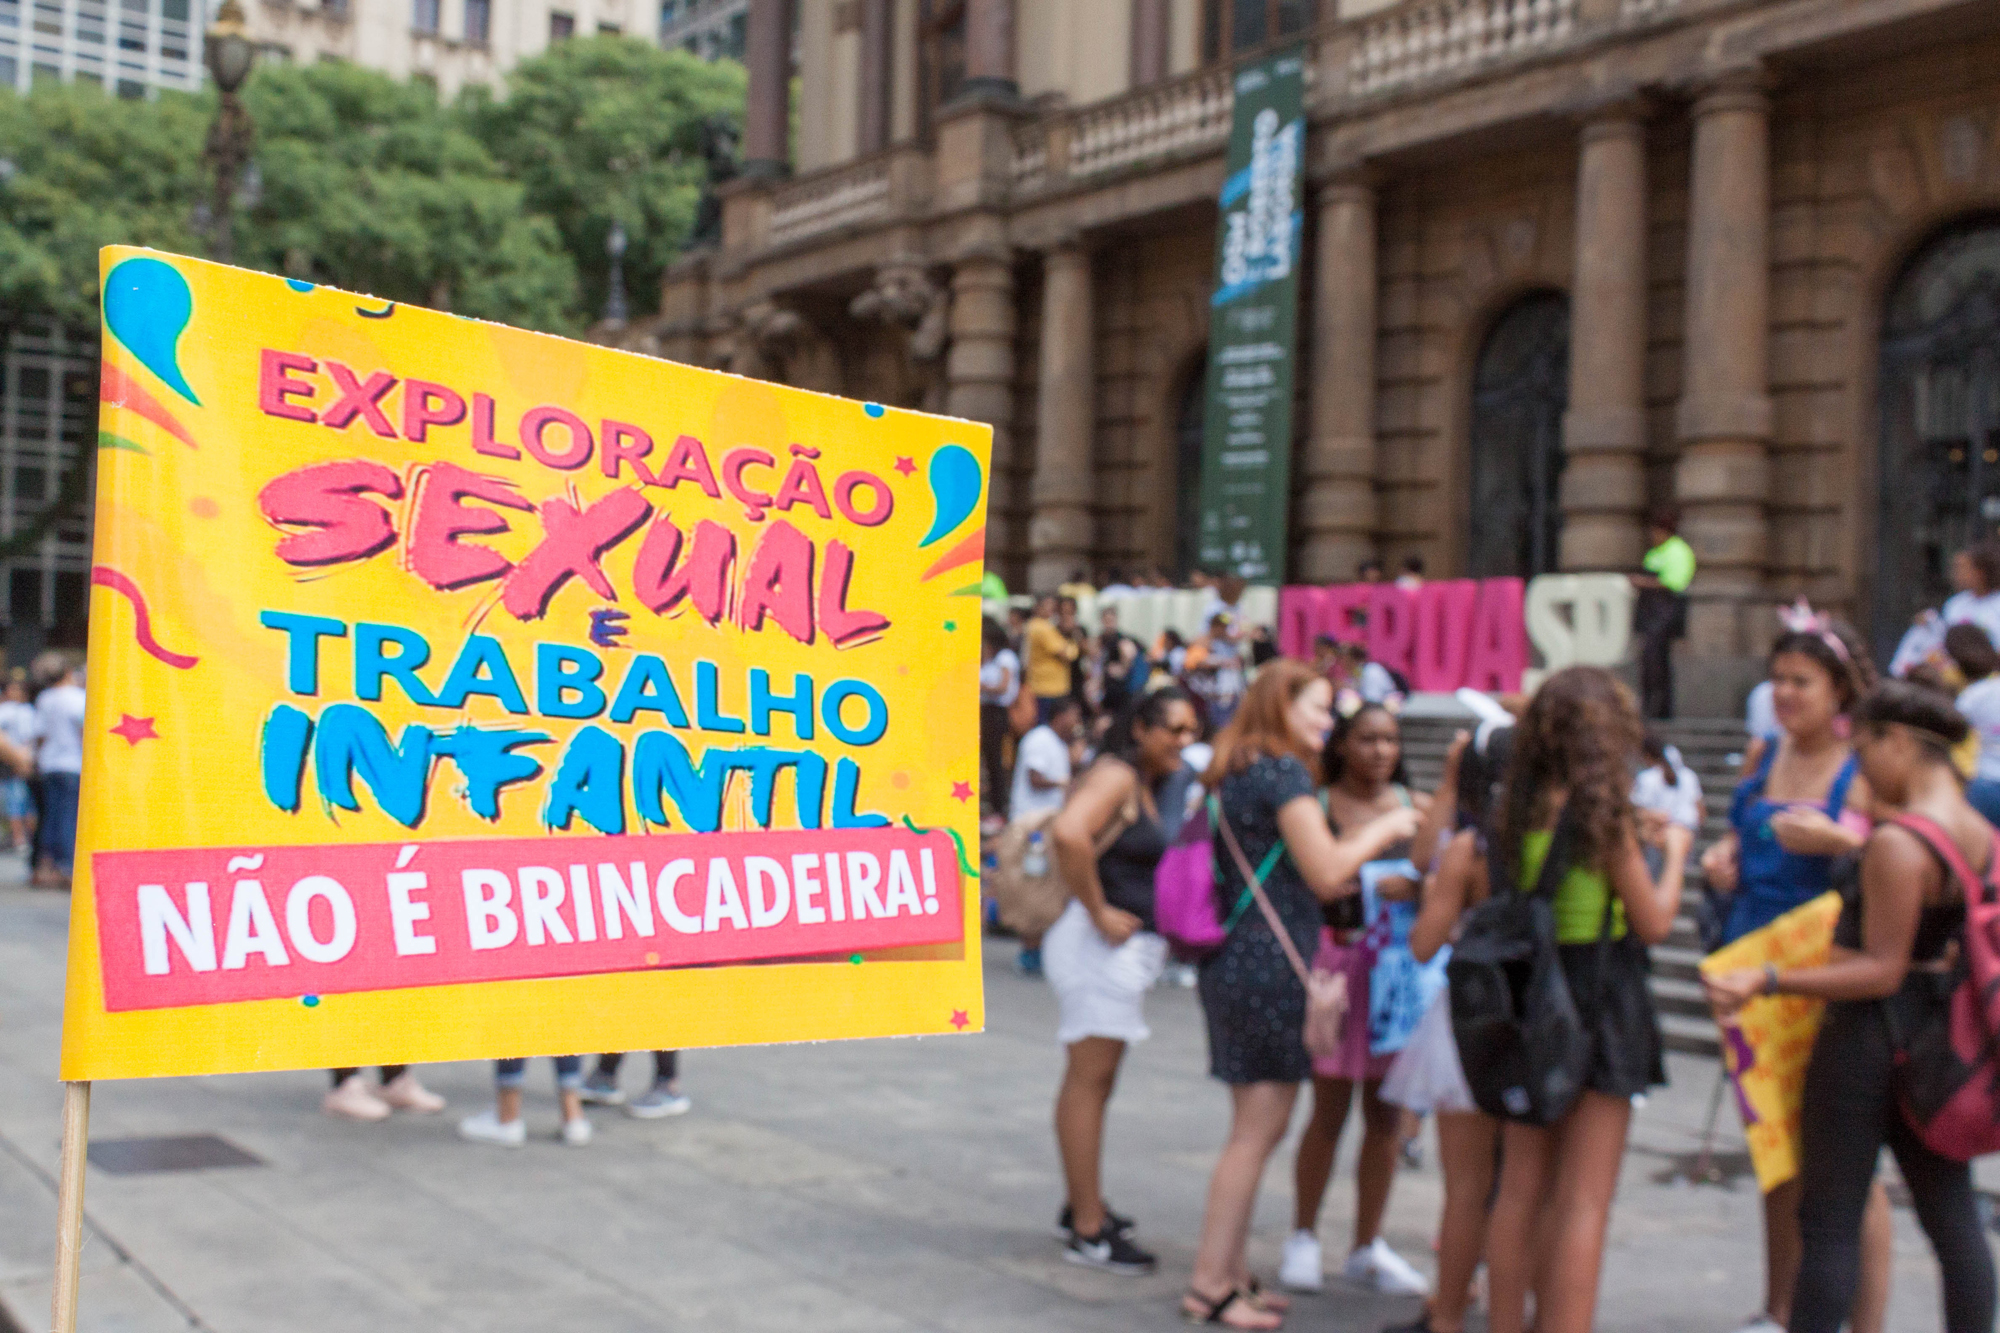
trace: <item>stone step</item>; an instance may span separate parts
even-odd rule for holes
[[[1716,1059],[1720,1058],[1720,1045],[1714,1021],[1706,1016],[1695,1018],[1673,1012],[1661,1012],[1660,1021],[1666,1050]]]

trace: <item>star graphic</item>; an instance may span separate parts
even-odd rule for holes
[[[966,1010],[959,1009],[953,1011],[949,1020],[954,1029],[962,1031],[970,1024],[969,1016]]]
[[[119,724],[109,729],[112,734],[117,735],[126,740],[130,746],[136,746],[142,739],[158,739],[159,735],[155,729],[153,717],[138,718],[128,713],[123,713]]]
[[[906,478],[916,472],[916,465],[910,456],[899,456],[894,460],[893,468]]]
[[[973,794],[971,784],[962,780],[953,782],[951,796],[961,802],[969,801]]]

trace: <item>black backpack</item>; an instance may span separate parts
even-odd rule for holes
[[[1552,899],[1570,863],[1572,832],[1567,810],[1560,816],[1534,890],[1498,892],[1467,915],[1447,968],[1453,1027],[1466,1080],[1480,1109],[1495,1118],[1539,1126],[1553,1125],[1566,1113],[1583,1088],[1591,1053],[1591,1036],[1580,1016],[1558,956]],[[1605,931],[1608,936],[1612,896],[1607,902]]]

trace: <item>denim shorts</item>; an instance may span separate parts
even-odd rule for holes
[[[4,797],[6,817],[10,819],[24,819],[35,815],[35,807],[26,779],[15,777],[0,782],[0,797]]]

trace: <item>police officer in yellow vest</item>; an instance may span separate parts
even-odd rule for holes
[[[1649,549],[1642,560],[1643,573],[1631,577],[1639,593],[1634,614],[1634,630],[1641,640],[1640,675],[1643,715],[1648,719],[1667,719],[1673,715],[1672,642],[1686,635],[1688,591],[1698,565],[1692,548],[1677,532],[1680,514],[1671,506],[1658,506],[1648,516]]]

